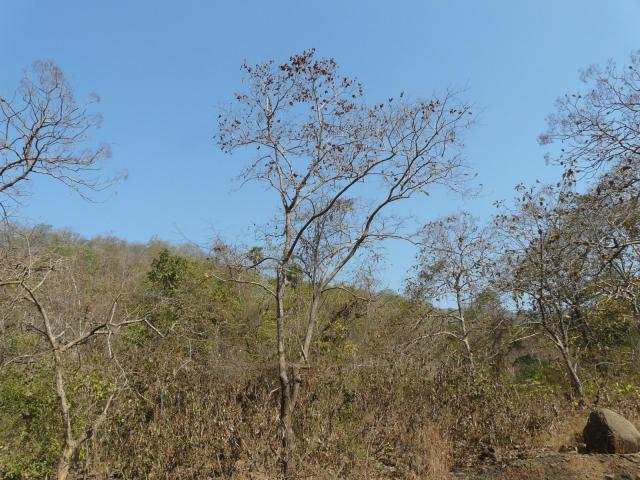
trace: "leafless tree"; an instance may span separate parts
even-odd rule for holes
[[[594,240],[599,231],[588,211],[580,207],[580,196],[564,187],[542,186],[526,187],[522,185],[517,188],[520,196],[514,209],[507,210],[497,217],[497,223],[506,240],[504,261],[506,267],[502,272],[502,283],[512,291],[523,325],[548,338],[560,354],[569,376],[574,393],[579,397],[583,397],[584,391],[578,371],[581,352],[591,344],[590,329],[585,312],[594,306],[602,292],[599,282],[604,273],[605,264]]]
[[[474,329],[469,323],[467,316],[467,309],[478,296],[489,287],[495,252],[488,229],[479,225],[469,213],[464,212],[458,215],[427,223],[422,229],[415,277],[408,282],[407,289],[410,296],[423,302],[432,302],[453,301],[454,307],[431,308],[427,317],[441,327],[425,336],[430,337],[445,335],[458,341],[464,346],[469,366],[474,367],[474,351],[470,339]]]
[[[244,172],[244,180],[263,183],[277,194],[279,209],[271,228],[265,231],[264,253],[258,264],[271,267],[273,281],[259,284],[274,298],[277,324],[277,350],[280,384],[280,419],[282,435],[282,463],[285,476],[294,476],[293,453],[294,437],[292,418],[300,378],[293,370],[299,366],[291,363],[288,346],[297,349],[287,332],[288,317],[285,305],[288,280],[306,241],[313,243],[314,228],[328,241],[332,235],[340,236],[340,244],[323,263],[321,279],[317,271],[311,275],[316,281],[316,297],[328,287],[368,242],[397,234],[396,225],[386,214],[389,207],[418,193],[426,193],[437,184],[456,189],[465,178],[466,173],[461,155],[461,134],[470,124],[470,108],[451,93],[424,101],[407,101],[403,94],[372,106],[364,102],[362,86],[354,80],[341,76],[333,59],[315,59],[314,50],[293,56],[286,64],[278,65],[271,61],[254,66],[244,65],[246,91],[236,95],[236,104],[220,115],[218,142],[223,151],[231,152],[243,147],[253,147],[258,153]],[[302,349],[302,359],[307,361],[314,330],[314,316],[311,312]],[[335,230],[342,215],[349,221]],[[333,226],[327,231],[329,217]]]
[[[93,147],[89,142],[89,134],[100,125],[100,117],[88,111],[99,100],[96,96],[86,103],[78,103],[61,69],[52,62],[36,62],[26,73],[14,95],[0,95],[0,204],[6,217],[12,204],[22,195],[28,192],[28,182],[38,175],[50,177],[86,196],[88,192],[106,187],[112,181],[99,177],[98,172],[100,161],[109,156],[108,146]]]
[[[634,240],[639,237],[640,217],[639,199],[631,191],[611,191],[612,183],[608,179],[605,186],[602,180],[584,194],[576,196],[574,216],[583,218],[582,225],[583,232],[582,241],[589,243],[593,254],[592,258],[597,272],[597,290],[606,298],[612,300],[620,300],[628,304],[632,311],[636,324],[640,326],[640,309],[638,311],[640,267],[640,244]],[[615,183],[613,172],[609,172],[606,177]]]
[[[147,322],[146,317],[139,315],[138,309],[128,310],[121,287],[115,281],[113,285],[87,286],[86,273],[75,268],[73,257],[54,257],[47,247],[37,243],[32,237],[33,231],[13,231],[14,243],[22,239],[25,247],[21,250],[13,249],[23,255],[14,257],[10,271],[4,271],[3,280],[0,284],[4,310],[18,319],[24,331],[40,340],[34,343],[33,351],[11,358],[3,358],[2,368],[12,363],[51,360],[55,389],[62,425],[63,443],[56,471],[56,479],[63,480],[68,478],[74,455],[83,444],[92,437],[105,421],[115,396],[123,387],[124,371],[118,362],[113,344],[116,334],[125,326]],[[84,348],[91,344],[104,347],[107,355],[118,368],[104,398],[91,398],[85,412],[79,402],[73,402],[69,397],[68,376],[72,357],[80,359]],[[86,424],[77,418],[87,416]]]
[[[564,167],[564,180],[570,184],[581,180],[594,181],[590,187],[591,193],[589,197],[591,210],[606,210],[610,232],[602,241],[602,248],[620,249],[640,243],[639,233],[624,227],[635,217],[636,224],[640,189],[640,50],[631,54],[628,64],[621,66],[610,60],[604,67],[592,66],[582,72],[581,79],[588,87],[584,92],[568,94],[556,101],[556,112],[548,117],[548,129],[539,139],[542,144],[558,143],[561,148],[557,155],[547,154],[548,159]]]
[[[607,275],[603,275],[599,283],[599,287],[606,296],[611,299],[621,299],[629,305],[636,327],[640,328],[640,245],[635,244],[625,248],[623,253],[616,255],[614,259],[610,261],[607,270]]]

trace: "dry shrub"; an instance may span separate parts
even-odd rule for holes
[[[534,448],[544,448],[556,451],[560,450],[565,447],[576,447],[581,440],[582,431],[586,423],[586,418],[589,414],[582,411],[576,413],[567,410],[554,421],[545,429],[532,436],[530,446]]]
[[[516,389],[507,381],[479,370],[473,371],[442,369],[432,376],[422,375],[420,370],[410,366],[400,369],[396,366],[393,371],[379,372],[378,376],[395,383],[396,387],[384,401],[395,404],[397,409],[403,412],[413,411],[419,418],[428,420],[435,424],[451,443],[453,465],[459,466],[476,462],[479,456],[490,446],[497,451],[524,448],[531,445],[531,438],[539,432],[547,430],[555,421],[564,405],[553,393],[543,391],[524,394]]]
[[[403,391],[406,385],[397,383],[389,371],[375,369],[357,369],[342,367],[315,371],[313,377],[305,387],[305,397],[302,401],[298,417],[297,427],[303,442],[300,446],[301,463],[305,478],[395,478],[434,479],[447,478],[453,459],[451,444],[434,421],[426,415],[426,406],[421,397],[407,390]]]
[[[545,431],[552,425],[559,413],[552,396],[541,393],[536,395],[523,395],[507,383],[496,381],[491,382],[471,377],[461,379],[451,379],[448,386],[449,396],[437,390],[433,392],[430,398],[432,407],[431,414],[437,416],[439,412],[445,412],[446,430],[454,443],[455,464],[467,464],[475,462],[478,456],[490,447],[497,451],[524,448],[531,446],[531,440],[538,432]],[[443,378],[443,384],[447,386],[447,380]]]
[[[101,458],[103,476],[132,479],[275,478],[279,476],[276,373],[266,368],[245,372],[244,378],[226,378],[211,371],[184,370],[170,382],[161,382],[148,388],[143,394],[150,402],[141,402],[129,413],[130,403],[121,405],[117,420],[106,429],[96,458]],[[305,385],[296,418],[297,452],[300,478],[318,479],[353,478],[391,478],[436,479],[447,478],[453,460],[452,445],[435,422],[426,416],[426,404],[412,392],[399,393],[388,372],[362,372],[349,369],[328,368],[311,372]]]
[[[103,464],[108,464],[109,475],[129,479],[158,479],[249,478],[247,471],[255,475],[277,471],[277,456],[273,450],[273,440],[277,434],[277,410],[271,383],[260,376],[256,376],[248,383],[239,378],[228,378],[209,372],[183,370],[178,377],[166,385],[157,385],[144,392],[145,401],[138,401],[138,407],[111,426],[103,437],[102,452]]]
[[[452,468],[476,464],[480,455],[490,446],[500,455],[542,446],[554,448],[569,444],[573,434],[581,429],[588,410],[577,410],[569,400],[549,390],[519,391],[500,377],[481,372],[442,370],[434,374],[425,374],[424,369],[409,362],[366,367],[322,362],[307,372],[295,417],[299,478],[318,479],[446,479]],[[144,393],[147,400],[111,424],[103,438],[100,457],[112,476],[129,479],[274,478],[279,477],[278,393],[277,374],[272,368],[255,366],[226,373],[216,368],[184,369],[179,375],[147,387]],[[632,418],[638,402],[619,410]]]
[[[438,480],[450,478],[453,459],[451,443],[434,424],[427,423],[420,429],[416,433],[411,442],[417,446],[420,453],[415,459],[416,465],[413,472],[409,478]]]

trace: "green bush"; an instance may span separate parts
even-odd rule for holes
[[[59,455],[62,441],[58,407],[51,381],[52,375],[48,368],[30,366],[26,368],[17,367],[5,369],[0,375],[0,479],[5,480],[32,479],[42,479],[54,466]]]

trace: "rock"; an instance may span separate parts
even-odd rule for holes
[[[608,409],[597,409],[591,412],[586,426],[583,431],[583,435],[588,451],[595,453],[609,453],[607,454],[619,453],[624,454],[640,452],[640,434],[633,424],[619,414]]]

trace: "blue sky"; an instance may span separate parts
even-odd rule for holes
[[[214,231],[231,240],[251,243],[253,225],[262,223],[274,209],[274,199],[258,187],[237,188],[243,157],[222,155],[213,141],[218,106],[229,101],[239,86],[241,61],[256,62],[271,58],[280,59],[314,46],[320,56],[334,56],[346,74],[359,77],[372,101],[404,92],[413,97],[424,97],[453,85],[467,87],[466,97],[480,109],[479,121],[467,138],[466,154],[484,186],[482,197],[468,199],[436,194],[406,207],[424,221],[465,208],[485,219],[491,214],[494,200],[511,197],[515,183],[553,179],[557,173],[543,162],[544,149],[535,142],[557,96],[579,88],[578,69],[612,58],[623,62],[631,50],[640,48],[640,0],[432,1],[252,1],[68,0],[59,3],[34,0],[0,0],[0,93],[14,90],[23,69],[36,59],[52,59],[62,67],[78,94],[99,93],[104,123],[96,138],[110,144],[114,153],[106,171],[128,170],[128,179],[116,187],[98,203],[87,203],[59,186],[38,180],[21,213],[31,221],[71,228],[86,236],[111,234],[142,243],[154,236],[177,242],[184,236],[203,243]],[[383,285],[399,289],[415,252],[402,243],[389,244]]]

